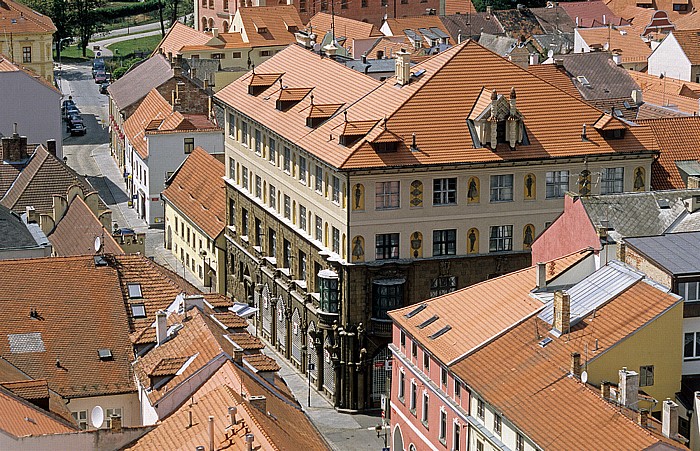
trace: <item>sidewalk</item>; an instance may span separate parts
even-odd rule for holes
[[[308,380],[302,375],[298,373],[296,369],[263,338],[259,337],[266,346],[264,353],[275,359],[280,366],[279,376],[283,379],[305,412],[312,422],[330,444],[333,450],[339,451],[368,450],[381,450],[384,446],[383,431],[378,439],[374,427],[381,422],[381,417],[362,414],[347,414],[337,412],[329,401],[312,387],[310,393],[310,408],[307,403],[309,393]],[[252,325],[248,328],[250,333],[256,335]]]

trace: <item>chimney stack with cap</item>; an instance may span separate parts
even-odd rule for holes
[[[610,399],[610,383],[607,381],[601,381],[601,397],[606,401]]]
[[[13,123],[13,133],[11,137],[2,137],[0,147],[0,161],[13,162],[20,162],[25,160],[28,158],[27,147],[27,136],[20,136],[17,131],[17,123]]]
[[[49,153],[54,156],[57,156],[57,150],[56,141],[55,139],[51,139],[46,141],[46,148]]]
[[[546,280],[546,263],[542,262],[538,262],[537,265],[537,288],[541,290],[545,290],[547,285]]]
[[[675,440],[678,436],[678,405],[669,399],[663,400],[662,421],[662,434],[666,437]]]
[[[639,380],[639,374],[634,371],[628,371],[626,367],[623,367],[619,372],[619,400],[622,405],[628,408],[636,410],[638,402]]]
[[[166,312],[161,310],[156,313],[156,331],[157,345],[164,343],[167,337],[167,316]]]
[[[245,436],[246,450],[248,451],[252,451],[253,449],[254,435],[251,433],[247,433]]]
[[[208,419],[208,429],[209,447],[209,451],[215,451],[214,442],[214,416],[209,416]]]
[[[564,291],[559,290],[554,293],[554,299],[553,303],[554,315],[553,328],[563,334],[570,332],[570,294]]]
[[[570,372],[574,377],[580,378],[582,373],[581,360],[581,354],[577,352],[573,352],[571,355],[571,365]]]
[[[411,54],[402,48],[396,55],[395,72],[396,80],[399,85],[403,86],[408,84],[410,80],[410,60]]]

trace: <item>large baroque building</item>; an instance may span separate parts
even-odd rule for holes
[[[529,265],[529,248],[535,237],[563,210],[563,196],[568,190],[594,194],[648,189],[656,143],[647,127],[635,126],[605,114],[469,40],[411,68],[407,53],[398,54],[395,76],[381,82],[302,48],[292,45],[217,93],[214,100],[224,110],[227,196],[227,293],[237,300],[247,300],[258,308],[257,329],[342,409],[360,410],[377,406],[387,387],[384,362],[390,355],[391,322],[387,312]]]

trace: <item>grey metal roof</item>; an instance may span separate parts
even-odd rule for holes
[[[700,163],[696,160],[690,160],[688,161],[676,161],[675,163],[679,170],[682,171],[688,175],[692,176],[696,176],[700,175]]]
[[[19,215],[15,214],[9,209],[0,204],[0,249],[10,249],[38,247],[37,242],[28,228]]]
[[[616,297],[625,290],[645,276],[641,273],[637,272],[617,261],[613,261],[587,277],[566,291],[570,294],[570,326],[574,326],[578,322],[593,311]],[[553,300],[548,300],[544,310],[537,316],[551,325],[554,317],[553,308]],[[551,294],[544,299],[551,299]],[[539,293],[534,295],[539,297]]]
[[[509,54],[517,44],[518,40],[513,38],[502,36],[496,36],[484,33],[482,33],[479,39],[478,43],[482,46],[501,56],[505,56]]]
[[[161,54],[157,54],[134,67],[118,80],[108,87],[108,92],[110,96],[115,102],[120,110],[125,108],[139,101],[145,97],[151,89],[158,87],[174,76],[174,72],[170,64],[165,56]]]
[[[640,88],[629,75],[625,69],[616,65],[609,54],[605,52],[590,52],[577,54],[571,53],[556,57],[563,60],[564,67],[572,78],[575,86],[580,92],[584,99],[589,100],[597,99],[630,97],[633,90]],[[585,87],[575,79],[580,76],[585,76],[591,85]]]
[[[608,227],[610,236],[616,240],[625,237],[658,235],[679,230],[677,226],[686,221],[690,221],[688,217],[696,218],[700,217],[700,211],[689,215],[683,200],[700,195],[700,190],[675,190],[588,196],[580,199],[593,225]],[[662,208],[663,202],[667,200],[668,208]]]
[[[625,240],[628,244],[649,258],[653,260],[670,272],[675,275],[681,275],[695,273],[700,273],[700,260],[697,255],[700,255],[700,232],[675,233],[657,236],[630,238]]]
[[[11,353],[23,353],[44,352],[46,349],[40,332],[31,332],[33,333],[11,334],[7,335]]]

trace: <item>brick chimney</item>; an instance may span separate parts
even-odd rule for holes
[[[55,157],[57,154],[56,140],[55,139],[51,139],[46,141],[46,148],[49,153]]]
[[[121,432],[122,430],[122,419],[120,415],[114,414],[110,417],[111,421],[111,431],[114,432]]]
[[[637,410],[639,385],[639,374],[634,371],[628,371],[626,367],[623,367],[619,372],[619,400],[621,405],[631,409]]]
[[[574,377],[580,378],[582,369],[581,364],[581,354],[577,352],[573,352],[575,353],[571,353],[571,359],[570,372]]]
[[[638,423],[641,427],[646,428],[648,427],[648,418],[649,414],[648,410],[644,409],[640,409],[638,413]]]
[[[619,242],[617,248],[616,253],[616,257],[618,261],[624,262],[626,257],[626,244],[623,242]]]
[[[410,81],[410,58],[411,54],[404,49],[402,49],[396,54],[395,73],[397,84],[402,86],[407,85]]]
[[[666,437],[675,440],[678,436],[678,405],[669,399],[663,400],[662,421],[662,434]]]
[[[0,148],[0,161],[13,162],[22,162],[28,158],[27,147],[27,136],[20,136],[17,131],[17,123],[13,123],[13,133],[11,137],[2,137]]]
[[[606,401],[610,399],[610,383],[607,381],[601,381],[601,397]]]
[[[554,293],[554,299],[553,303],[554,315],[553,328],[562,333],[562,334],[570,332],[570,295],[564,291],[559,290]]]

